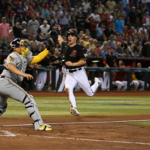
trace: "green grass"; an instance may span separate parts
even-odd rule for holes
[[[150,121],[148,122],[137,122],[125,123],[118,123],[120,124],[129,125],[142,126],[146,127],[150,127]]]
[[[150,97],[77,97],[76,100],[79,113],[80,112],[81,116],[101,116],[128,115],[149,114],[150,114]],[[36,97],[35,100],[37,103],[37,105],[42,116],[43,117],[64,117],[71,116],[69,111],[70,107],[69,101],[68,101],[67,97],[56,97],[44,98]],[[5,118],[27,118],[28,116],[24,105],[21,103],[11,99],[8,99],[8,108],[6,112],[2,117]],[[127,104],[135,104],[133,105],[125,105]]]

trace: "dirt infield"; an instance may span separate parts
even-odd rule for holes
[[[5,126],[8,125],[31,124],[31,119],[12,119],[14,118],[9,119],[1,118],[0,121],[0,150],[38,150],[61,149],[92,149],[127,150],[150,150],[150,137],[149,135],[150,131],[150,127],[145,127],[126,125],[119,124],[120,121],[131,122],[134,120],[145,120],[150,119],[150,115],[141,115],[139,116],[134,116],[104,117],[106,116],[100,117],[74,117],[48,118],[44,118],[44,122],[51,123],[53,130],[45,132],[46,131],[34,131],[33,125],[10,126]]]
[[[32,123],[33,123],[30,118],[26,119],[4,118],[0,118],[0,150],[38,150],[61,149],[92,149],[115,150],[150,150],[150,127],[145,127],[129,125],[120,124],[120,123],[127,122],[150,121],[150,115],[135,115],[130,116],[104,116],[94,117],[96,116],[90,117],[67,117],[45,118],[43,119],[45,123],[51,123],[53,130],[45,132],[46,131],[34,131]],[[94,96],[150,96],[150,92],[97,92]],[[52,97],[56,96],[57,97],[66,96],[66,93],[46,92],[29,92],[29,93],[36,97]],[[75,93],[75,96],[87,96],[82,92],[78,93]]]
[[[119,92],[114,91],[112,92],[96,92],[94,96],[96,97],[97,96],[150,96],[150,91],[137,91],[139,92],[135,91],[128,91],[130,92],[126,91],[125,92],[117,91]],[[66,93],[64,92],[37,92],[29,91],[27,92],[35,97],[66,97]],[[78,97],[83,97],[88,96],[83,92],[74,92],[75,96]]]

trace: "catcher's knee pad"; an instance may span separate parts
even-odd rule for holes
[[[43,125],[43,121],[39,112],[35,101],[33,97],[34,96],[28,95],[27,94],[24,98],[23,103],[24,103],[26,107],[24,108],[26,108],[29,115],[34,121],[34,125],[38,126],[35,128],[40,128],[41,125]]]
[[[0,116],[6,112],[7,106],[7,102],[3,108],[0,108]]]

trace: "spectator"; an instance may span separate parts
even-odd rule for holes
[[[114,39],[114,35],[111,35],[108,41],[108,46],[109,46],[112,47],[110,46],[116,47],[116,41]]]
[[[23,10],[26,14],[26,12],[28,9],[29,8],[27,2],[25,0],[23,3]]]
[[[82,12],[79,12],[79,14],[76,18],[76,27],[78,31],[79,33],[80,31],[85,29],[85,18],[82,14]]]
[[[97,24],[101,21],[98,21],[94,18],[90,16],[88,16],[86,20],[86,22],[90,23],[90,33],[92,38],[96,38],[96,32]]]
[[[149,36],[146,34],[142,43],[142,48],[143,46],[142,52],[142,56],[146,57],[150,57],[150,45]]]
[[[140,32],[140,34],[143,30],[144,34],[147,34],[146,24],[142,24],[144,25],[140,28],[138,32]]]
[[[95,19],[95,20],[100,22],[100,16],[97,11],[98,10],[94,10],[94,13],[91,14],[91,17]]]
[[[102,52],[104,50],[104,46],[106,48],[110,47],[108,46],[108,42],[106,41],[104,41],[102,46],[100,48]]]
[[[34,35],[34,37],[38,36],[37,35],[37,31],[39,27],[39,21],[35,19],[35,15],[31,15],[31,17],[32,19],[28,21],[27,29],[27,33],[30,34],[28,37],[29,40],[31,40]],[[33,35],[32,37],[31,35]]]
[[[61,11],[60,15],[60,19],[61,33],[64,34],[65,34],[67,29],[68,29],[68,12],[67,14],[66,9],[63,9],[63,11]]]
[[[27,22],[25,21],[22,22],[21,30],[26,30],[27,28]]]
[[[148,12],[146,12],[146,16],[144,18],[143,16],[142,22],[145,23],[146,26],[150,26],[150,17]]]
[[[89,39],[90,49],[93,49],[95,45],[94,46],[93,39],[91,38]]]
[[[86,1],[81,4],[84,5],[84,13],[88,13],[88,9],[90,8],[90,2],[89,4],[88,0],[84,0]]]
[[[89,37],[87,36],[85,36],[83,45],[85,46],[87,42],[88,44],[89,42]]]
[[[10,6],[8,6],[7,9],[4,14],[8,16],[9,17],[13,16],[13,11],[12,11]]]
[[[91,55],[92,53],[91,54],[90,44],[88,43],[86,43],[85,46],[87,54],[87,55]]]
[[[58,21],[55,17],[55,15],[52,15],[51,22],[51,29],[54,30],[55,30],[55,27],[58,23]]]
[[[116,20],[114,26],[115,24],[115,30],[119,32],[119,34],[123,34],[124,21],[122,19],[121,21],[121,16],[118,16],[118,20]]]
[[[121,16],[121,18],[125,23],[126,13],[123,9],[123,7],[120,7],[119,11],[117,12],[118,16]]]
[[[127,22],[127,20],[128,16],[131,11],[130,6],[129,8],[129,4],[127,4],[125,8],[124,9],[124,10],[126,14],[125,22]]]
[[[20,27],[20,23],[18,21],[15,26],[14,24],[14,17],[12,20],[13,33],[16,39],[17,38],[22,38],[22,31]]]
[[[102,57],[103,56],[109,54],[108,47],[107,45],[104,45],[103,50],[101,52]]]
[[[124,50],[125,51],[128,47],[127,42],[125,40],[123,36],[122,38],[121,46]]]
[[[100,55],[101,52],[99,43],[98,40],[95,46],[91,51],[92,54],[95,55]]]
[[[99,1],[99,4],[97,6],[98,14],[101,15],[104,11],[106,9],[104,5],[103,5],[101,1]]]
[[[47,34],[50,30],[50,25],[46,23],[48,23],[47,20],[44,20],[43,25],[40,26],[38,30],[40,41],[47,42]]]
[[[124,10],[128,4],[129,6],[129,0],[121,0],[121,1],[123,8]]]
[[[107,11],[111,12],[111,14],[116,7],[116,2],[112,0],[108,0],[106,3]]]
[[[113,35],[115,33],[112,27],[112,25],[109,25],[108,29],[104,30],[104,33],[107,38],[107,39],[111,36],[109,35]]]
[[[16,8],[17,15],[24,15],[24,9],[22,5],[22,2],[19,2],[17,7]]]
[[[114,24],[115,22],[116,21],[118,17],[116,11],[113,11],[112,16],[113,16],[112,21]]]
[[[126,56],[126,55],[122,47],[121,46],[121,42],[117,42],[117,46],[116,51],[117,56],[122,56],[120,57],[125,56]]]
[[[132,51],[134,52],[135,56],[140,56],[139,45],[137,37],[134,37],[134,40],[131,46]]]
[[[90,37],[90,33],[89,29],[86,29],[85,32],[85,36],[86,34],[89,38]]]
[[[47,6],[45,6],[45,7],[41,12],[41,16],[45,18],[48,18],[50,14],[47,8]]]
[[[12,28],[10,31],[9,29],[9,31],[8,44],[11,44],[9,43],[15,39]]]
[[[29,5],[29,7],[27,11],[26,12],[26,16],[29,17],[31,16],[32,19],[32,15],[36,15],[36,14],[31,5]]]
[[[133,6],[130,13],[129,12],[127,23],[130,27],[132,26],[136,27],[136,22],[137,16],[135,12],[135,7]]]
[[[6,23],[6,17],[3,17],[2,19],[2,23],[0,25],[0,44],[4,43],[7,44],[8,42],[9,28],[9,24]]]

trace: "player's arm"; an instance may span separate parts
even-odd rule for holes
[[[82,60],[77,61],[79,62],[72,63],[71,61],[67,61],[66,64],[68,66],[81,66],[86,64],[86,60],[80,59]]]
[[[56,25],[55,29],[57,30],[58,34],[58,41],[61,46],[62,44],[62,43],[64,40],[60,34],[61,27],[59,26],[61,25]]]
[[[48,55],[49,51],[46,47],[45,50],[40,53],[36,56],[33,56],[33,58],[31,62],[30,61],[30,65],[37,63],[39,63],[41,61]]]
[[[103,64],[107,67],[109,67],[109,66],[106,61],[106,56],[104,56],[103,60]]]
[[[22,76],[28,79],[29,80],[33,79],[33,76],[29,74],[26,74],[17,69],[15,65],[10,63],[7,65],[7,69],[11,72],[18,75]]]

